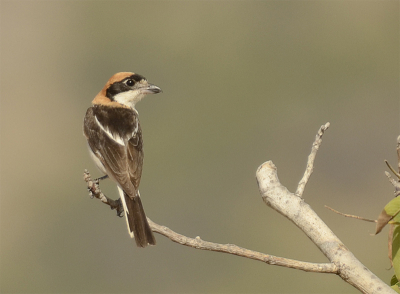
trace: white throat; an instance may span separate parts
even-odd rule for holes
[[[114,96],[114,100],[122,104],[132,108],[135,109],[135,105],[146,95],[139,90],[140,89],[134,89],[136,90],[132,90],[120,93]]]

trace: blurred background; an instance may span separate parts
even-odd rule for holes
[[[229,243],[273,255],[314,262],[327,262],[326,258],[297,227],[261,202],[255,177],[256,168],[269,159],[277,165],[280,181],[293,192],[303,173],[315,134],[322,123],[331,122],[316,159],[314,171],[303,197],[356,256],[372,271],[387,283],[393,275],[387,255],[387,228],[379,236],[371,236],[376,225],[336,215],[323,207],[328,205],[343,212],[375,219],[393,195],[393,189],[384,174],[386,158],[396,167],[396,139],[399,134],[399,1],[21,1],[13,0],[1,2],[1,258],[0,282],[1,293],[359,293],[335,275],[310,273],[268,265],[252,260],[184,247],[156,234],[157,246],[140,250],[129,237],[124,220],[98,200],[89,198],[83,178],[85,167],[96,177],[101,176],[89,157],[82,131],[83,117],[92,100],[115,72],[131,71],[141,74],[163,89],[164,94],[147,96],[138,106],[145,141],[145,162],[140,190],[147,215],[154,221],[185,235],[219,243]],[[117,189],[111,181],[103,181],[100,188],[110,197],[118,198]]]

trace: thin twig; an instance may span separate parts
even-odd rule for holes
[[[385,162],[394,175],[398,178],[397,181],[393,179],[389,173],[387,172],[385,172],[385,173],[389,180],[395,188],[394,195],[395,193],[395,197],[396,197],[400,196],[400,136],[398,136],[397,141],[397,147],[398,167],[399,172],[396,172],[391,166],[386,159]]]
[[[256,177],[260,193],[264,202],[270,207],[286,217],[302,230],[330,261],[329,263],[311,263],[278,257],[242,248],[232,244],[221,244],[204,241],[199,237],[191,238],[181,235],[163,226],[157,224],[148,219],[153,231],[165,236],[174,242],[197,249],[222,252],[261,261],[268,264],[281,266],[313,272],[335,273],[348,283],[363,293],[395,293],[391,288],[365,267],[320,218],[310,206],[301,197],[312,172],[316,153],[319,148],[324,131],[329,127],[329,122],[320,128],[308,158],[307,167],[303,177],[299,183],[296,194],[292,193],[279,182],[276,167],[271,160],[266,162],[257,169]],[[118,209],[121,205],[103,195],[95,182],[87,179],[91,175],[85,170],[85,179],[92,194],[106,204],[113,208]]]
[[[123,209],[122,204],[119,198],[116,200],[109,198],[101,192],[100,187],[99,189],[98,181],[92,180],[89,172],[85,168],[84,175],[84,180],[87,184],[88,190],[89,190],[89,194],[92,198],[95,197],[100,200],[105,204],[109,205],[113,211],[115,208],[117,211],[117,215],[120,217],[124,216],[123,215]]]
[[[393,290],[363,265],[343,243],[321,219],[310,206],[303,199],[292,193],[280,183],[277,173],[277,168],[272,161],[267,161],[258,168],[256,174],[259,190],[263,200],[267,205],[287,218],[300,228],[328,259],[332,263],[338,267],[338,274],[342,279],[356,288],[363,293],[395,293]]]
[[[387,160],[384,160],[386,164],[395,176],[400,180],[400,174],[394,170],[392,166],[391,166]]]
[[[267,264],[281,266],[289,268],[297,269],[309,272],[330,273],[338,274],[338,270],[335,264],[331,263],[312,263],[274,256],[243,248],[233,244],[222,244],[205,241],[200,238],[201,237],[192,238],[179,234],[164,226],[159,225],[155,223],[148,218],[149,223],[153,231],[162,235],[168,238],[172,241],[192,248],[226,253],[235,255],[260,261],[267,263]]]
[[[295,195],[302,197],[305,187],[313,171],[314,159],[315,161],[316,154],[322,142],[322,137],[325,131],[329,128],[330,124],[328,121],[326,124],[321,126],[315,138],[310,155],[308,157],[307,166],[304,174],[298,185]]]
[[[222,244],[205,241],[200,239],[200,237],[192,238],[179,234],[168,228],[160,225],[152,221],[148,217],[148,221],[153,231],[162,235],[168,238],[172,241],[192,248],[227,253],[264,262],[271,265],[274,265],[297,269],[309,272],[330,273],[338,274],[338,269],[336,265],[332,263],[315,263],[300,261],[279,257],[258,252],[243,248],[233,244]],[[92,196],[93,196],[101,200],[104,204],[108,205],[113,209],[117,209],[118,215],[122,216],[123,210],[120,199],[116,200],[110,199],[102,193],[96,181],[91,180],[89,171],[85,170],[84,175],[84,179],[87,184]]]
[[[325,208],[326,208],[338,214],[346,217],[353,218],[369,222],[372,222],[377,223],[377,220],[368,219],[366,218],[354,215],[346,214],[338,211],[326,205],[325,204]]]
[[[395,193],[395,197],[396,197],[400,196],[400,182],[397,181],[391,177],[390,173],[385,171],[385,174],[388,178],[391,183],[395,188],[394,195]]]
[[[400,174],[400,136],[398,136],[397,141],[397,146],[396,150],[397,149],[398,165],[398,171]]]

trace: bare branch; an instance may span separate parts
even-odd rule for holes
[[[149,223],[153,231],[162,235],[168,238],[172,241],[192,248],[227,253],[264,262],[271,265],[274,265],[297,269],[309,272],[330,273],[338,273],[337,267],[331,263],[314,263],[299,261],[291,259],[274,256],[243,248],[233,244],[222,244],[205,241],[199,238],[201,237],[192,238],[179,234],[164,226],[159,225],[155,223],[148,218]]]
[[[338,214],[346,217],[353,218],[369,222],[372,222],[377,223],[377,220],[368,219],[366,218],[354,215],[346,214],[338,211],[326,205],[325,204],[325,208],[326,208]]]
[[[398,171],[400,174],[400,136],[398,136],[397,141],[397,146],[396,150],[397,149],[398,165]]]
[[[397,150],[398,168],[398,172],[397,174],[386,160],[385,161],[391,170],[398,178],[398,180],[397,181],[393,180],[387,172],[385,172],[392,184],[394,185],[395,189],[394,193],[396,198],[397,197],[400,196],[400,136],[398,136],[397,141]]]
[[[328,121],[326,124],[321,126],[315,138],[310,155],[308,156],[308,160],[306,169],[302,179],[300,181],[297,188],[295,195],[302,197],[305,187],[313,171],[313,167],[315,158],[318,150],[322,142],[322,137],[325,131],[329,128],[330,124]]]
[[[268,264],[282,266],[311,272],[334,273],[363,293],[395,293],[392,289],[371,272],[353,255],[330,229],[301,197],[313,170],[313,166],[316,154],[321,144],[324,131],[330,126],[328,122],[319,129],[312,147],[311,153],[308,158],[307,166],[303,177],[299,183],[296,193],[292,193],[279,182],[276,166],[270,161],[264,163],[257,169],[256,176],[260,193],[264,202],[269,206],[289,219],[307,235],[328,259],[330,263],[311,263],[273,256],[243,248],[233,244],[219,244],[201,240],[200,237],[192,238],[179,234],[164,226],[159,225],[148,219],[150,225],[153,231],[162,235],[177,243],[197,249],[222,252],[261,261]],[[109,199],[101,192],[96,182],[91,180],[89,173],[85,171],[85,180],[91,193],[113,209],[117,209],[118,215],[122,213],[121,201]],[[360,217],[342,214],[351,217],[368,220]],[[398,146],[399,164],[400,169],[400,151]]]
[[[387,160],[384,160],[384,161],[388,167],[396,177],[400,180],[400,174],[393,169],[393,168]]]
[[[261,165],[258,169],[256,175],[261,196],[266,204],[278,212],[286,217],[302,230],[332,263],[339,267],[339,275],[342,279],[356,288],[363,293],[395,293],[393,290],[370,271],[350,252],[340,240],[303,199],[288,191],[279,181],[277,174],[277,168],[270,160]]]
[[[328,263],[314,263],[299,261],[291,259],[279,257],[258,252],[243,248],[233,244],[220,244],[201,240],[200,237],[192,238],[179,234],[164,226],[159,225],[148,218],[149,224],[154,232],[158,233],[168,238],[172,241],[192,248],[211,251],[222,252],[239,256],[264,262],[268,264],[286,267],[310,272],[331,273],[337,274],[338,272],[337,268],[334,264]],[[102,193],[98,185],[98,182],[91,180],[89,171],[85,170],[84,175],[84,179],[88,186],[88,188],[93,196],[101,200],[105,204],[109,205],[113,209],[117,209],[117,211],[122,211],[117,215],[122,216],[123,210],[120,199],[116,200],[112,200]]]
[[[124,211],[123,210],[122,204],[120,199],[114,200],[109,198],[102,193],[99,187],[98,182],[99,181],[94,181],[92,180],[89,172],[85,168],[84,175],[84,180],[87,184],[88,190],[89,190],[89,194],[92,198],[95,197],[100,200],[105,204],[109,205],[113,211],[115,208],[117,211],[117,216],[122,217]]]
[[[400,194],[400,182],[399,182],[392,178],[389,172],[385,172],[385,174],[388,178],[391,183],[395,188],[394,195],[395,193],[395,197],[399,196]]]

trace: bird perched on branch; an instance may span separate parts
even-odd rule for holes
[[[84,134],[87,139],[89,152],[97,167],[107,176],[116,182],[124,210],[129,233],[135,240],[138,247],[144,247],[157,244],[146,217],[139,194],[139,186],[142,172],[143,158],[143,142],[138,113],[134,106],[147,94],[153,94],[163,92],[160,88],[150,83],[141,75],[129,72],[121,72],[112,76],[101,91],[97,95],[92,102],[92,106],[87,110],[84,120]]]

